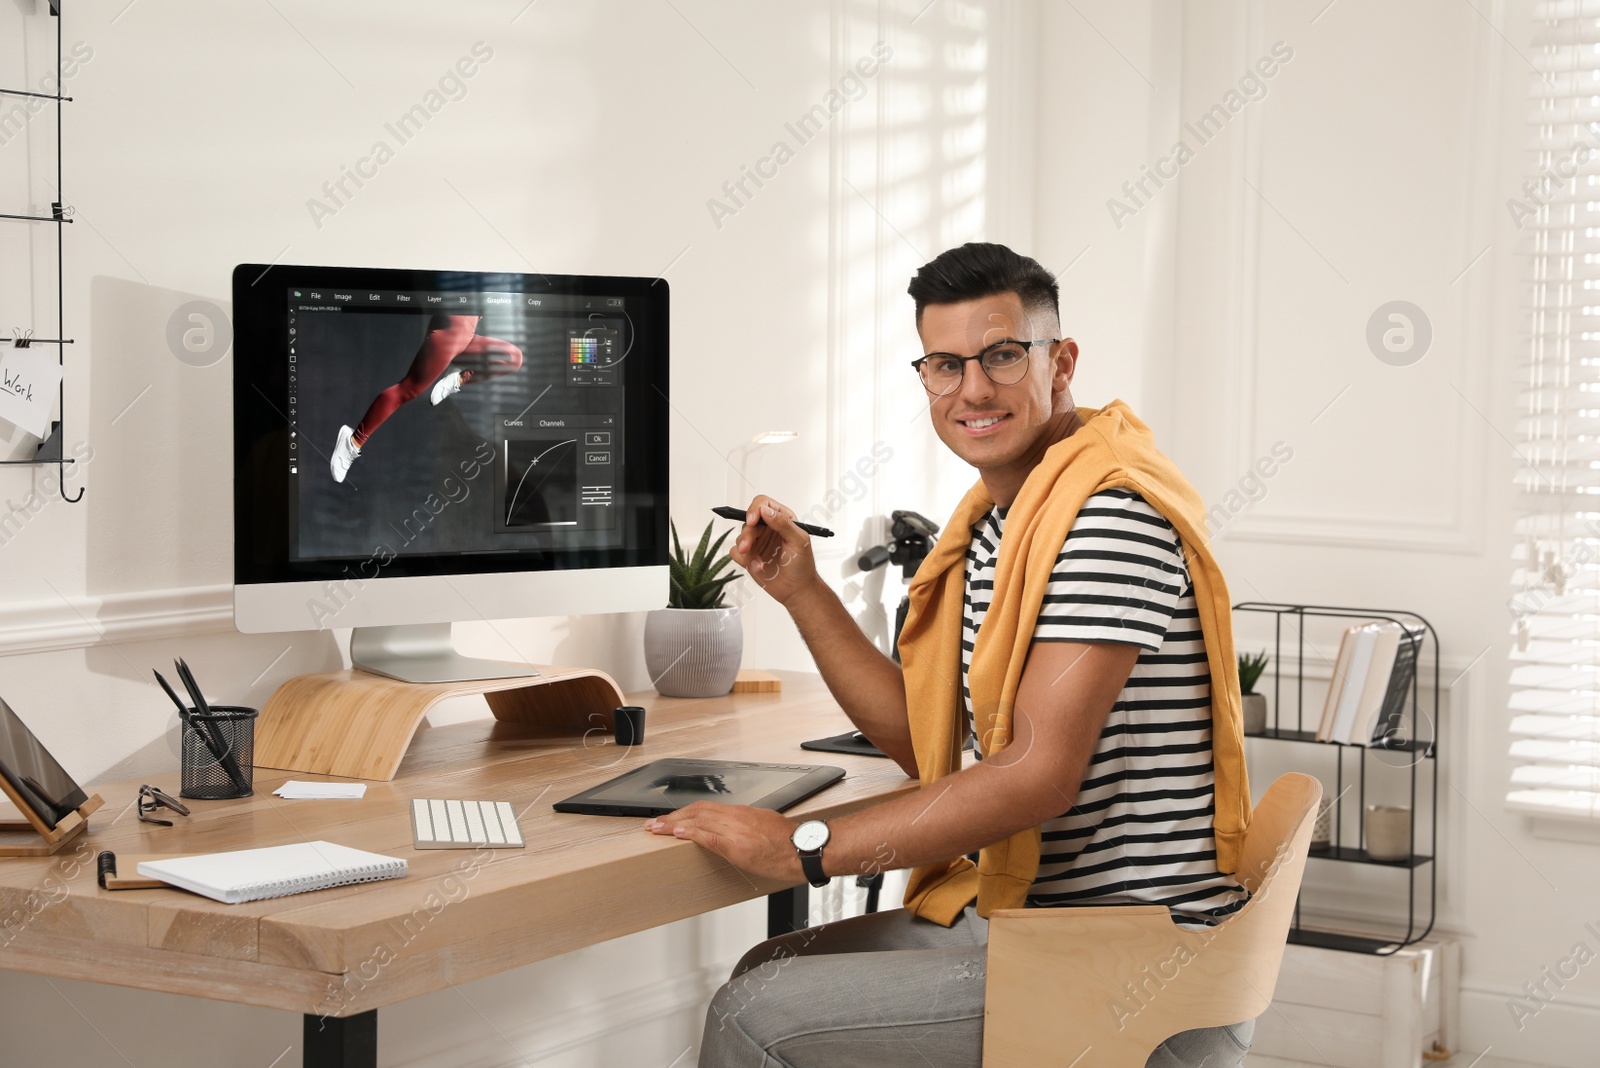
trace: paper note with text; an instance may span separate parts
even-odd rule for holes
[[[57,388],[62,377],[62,368],[55,354],[36,349],[0,346],[0,418],[13,424],[42,439],[47,436],[58,394]]]

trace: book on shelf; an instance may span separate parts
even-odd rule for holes
[[[1363,737],[1368,739],[1367,744],[1381,744],[1390,738],[1405,738],[1405,712],[1408,693],[1412,689],[1417,672],[1418,660],[1424,634],[1424,627],[1404,627],[1399,635],[1393,663],[1380,707],[1374,717],[1370,730]]]
[[[1340,690],[1332,721],[1328,725],[1326,740],[1343,741],[1347,739],[1361,701],[1366,683],[1371,671],[1379,628],[1374,624],[1354,626],[1346,634],[1354,644],[1347,671],[1340,683]]]
[[[1316,733],[1316,741],[1330,741],[1332,727],[1339,705],[1344,685],[1348,675],[1356,644],[1359,627],[1350,627],[1343,634]]]
[[[1413,679],[1422,630],[1407,628],[1391,620],[1353,626],[1345,631],[1316,736],[1319,741],[1366,745],[1392,735],[1403,724],[1405,695]]]

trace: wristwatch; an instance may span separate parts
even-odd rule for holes
[[[827,886],[830,880],[823,872],[821,853],[830,838],[829,827],[824,821],[812,820],[800,824],[793,834],[791,840],[797,850],[803,871],[810,885],[819,888]]]

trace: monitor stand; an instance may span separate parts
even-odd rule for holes
[[[423,683],[398,681],[360,669],[293,677],[279,686],[261,710],[257,723],[253,763],[258,767],[371,780],[393,780],[413,738],[432,707],[445,700],[481,694],[497,722],[517,724],[532,736],[570,738],[583,747],[600,744],[611,737],[614,708],[627,703],[616,682],[603,672],[594,669],[546,667],[537,672],[517,664],[531,676]]]
[[[356,627],[350,638],[350,652],[353,668],[403,682],[420,683],[447,683],[537,677],[540,673],[528,664],[462,657],[454,648],[451,623]]]

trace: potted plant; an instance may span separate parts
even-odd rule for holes
[[[692,555],[685,555],[673,523],[668,607],[648,613],[644,633],[645,661],[655,690],[666,696],[691,697],[720,696],[729,692],[739,669],[742,652],[742,629],[738,607],[725,605],[725,586],[739,577],[728,554],[718,554],[731,529],[712,542],[712,522],[708,524]]]
[[[1255,654],[1239,654],[1238,659],[1238,669],[1242,699],[1243,727],[1245,734],[1257,735],[1265,733],[1267,708],[1265,695],[1254,693],[1254,687],[1269,661],[1268,655],[1263,651]]]

